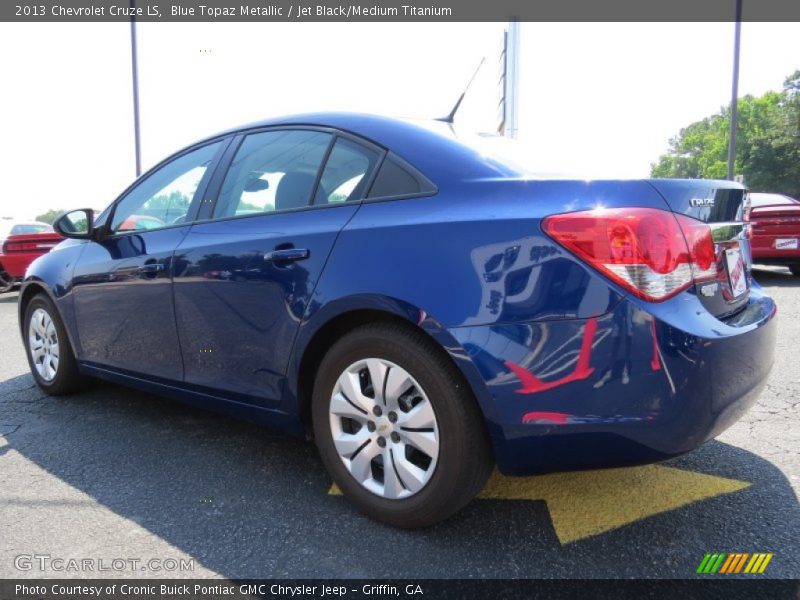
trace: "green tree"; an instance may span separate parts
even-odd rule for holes
[[[145,204],[145,208],[149,211],[155,212],[160,211],[167,211],[171,209],[188,209],[191,199],[179,190],[174,190],[167,194],[162,193],[149,199]]]
[[[40,215],[36,216],[35,220],[47,223],[52,224],[57,217],[66,211],[62,210],[51,209]]]
[[[744,175],[746,184],[753,190],[775,192],[800,197],[800,71],[797,71],[785,80],[782,92],[769,92],[759,97],[746,96],[738,100],[737,148],[734,172]],[[670,150],[651,166],[651,175],[657,177],[724,178],[727,173],[727,153],[729,137],[730,108],[723,108],[719,113],[691,124],[670,140]]]

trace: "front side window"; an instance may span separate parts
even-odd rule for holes
[[[304,207],[309,205],[319,170],[332,138],[330,133],[306,130],[278,130],[251,134],[246,137],[237,151],[222,185],[214,211],[214,218],[221,218],[271,212]]]
[[[168,163],[149,175],[121,200],[115,208],[111,228],[113,232],[143,231],[157,229],[182,223],[185,219],[202,179],[220,147],[221,142],[215,142],[184,154]]]

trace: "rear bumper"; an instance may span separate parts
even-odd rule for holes
[[[5,254],[0,254],[0,268],[13,278],[22,279],[28,266],[37,258],[45,253],[40,251],[38,252],[24,252]]]
[[[597,319],[455,328],[450,330],[476,366],[488,391],[482,406],[492,434],[498,468],[508,474],[527,474],[548,471],[625,465],[656,461],[690,451],[733,424],[754,403],[765,383],[773,362],[776,329],[774,301],[754,287],[746,307],[734,317],[723,322],[710,315],[690,292],[655,306],[626,297],[613,311]]]
[[[776,239],[789,238],[796,238],[798,235],[754,235],[751,246],[752,257],[754,262],[774,264],[789,264],[800,263],[800,247],[796,249],[777,249],[775,245]]]
[[[765,252],[753,253],[752,260],[754,264],[785,265],[800,264],[800,251],[791,253],[784,251],[778,253],[774,252]]]

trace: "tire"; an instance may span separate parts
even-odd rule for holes
[[[26,308],[23,329],[23,338],[30,369],[38,386],[49,395],[57,396],[72,393],[84,389],[91,380],[79,373],[76,360],[61,318],[52,301],[45,294],[38,294],[31,299]],[[45,355],[34,358],[34,348],[45,348]],[[32,324],[33,319],[36,319],[39,326]]]
[[[317,372],[312,399],[312,416],[315,438],[322,460],[342,493],[359,511],[376,520],[402,528],[420,528],[435,524],[461,509],[483,488],[493,468],[491,448],[483,417],[471,392],[453,363],[433,342],[422,334],[402,325],[378,323],[359,327],[338,340],[325,355]],[[383,379],[382,391],[376,393],[371,377],[364,373],[378,373],[377,379]],[[375,416],[375,405],[369,412],[370,400],[381,408],[381,399],[383,406],[380,416]],[[381,465],[392,462],[394,469],[387,475]],[[349,380],[361,388],[346,387]],[[394,393],[405,388],[405,394]]]
[[[9,292],[14,288],[16,282],[15,282],[14,278],[0,268],[0,293],[4,293]]]
[[[789,269],[794,276],[800,277],[800,263],[796,264],[792,264],[788,266]]]

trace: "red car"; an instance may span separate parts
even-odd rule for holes
[[[51,226],[45,223],[33,222],[16,222],[9,221],[0,223],[0,293],[10,291],[24,275],[27,268],[33,260],[48,252],[63,239],[60,235],[54,232]]]
[[[800,202],[787,196],[769,193],[750,193],[751,207],[750,218],[752,225],[752,250],[753,262],[763,264],[787,266],[795,276],[800,276]]]

